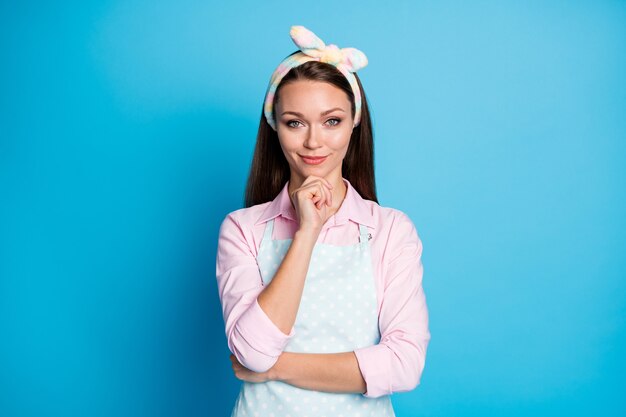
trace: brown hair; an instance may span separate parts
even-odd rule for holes
[[[244,203],[246,207],[271,201],[276,197],[290,177],[290,169],[279,142],[277,132],[268,124],[262,109],[260,123],[257,135],[257,140],[251,165],[245,193]],[[360,124],[353,129],[348,148],[342,164],[342,174],[363,198],[378,203],[376,192],[374,173],[374,155],[372,126],[367,101],[358,75],[354,73],[361,92],[362,101]],[[286,74],[277,87],[274,98],[274,110],[278,100],[281,87],[297,80],[310,80],[329,83],[343,90],[348,96],[352,105],[352,113],[353,119],[355,112],[354,95],[349,83],[343,74],[333,65],[317,61],[308,61],[292,69]]]

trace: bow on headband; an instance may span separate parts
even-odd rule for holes
[[[349,72],[355,72],[368,64],[368,60],[364,53],[355,48],[339,48],[333,44],[326,45],[323,41],[312,32],[303,26],[291,26],[290,35],[292,39],[302,52],[312,57],[317,58],[322,62],[326,62],[336,66],[343,65]]]
[[[273,129],[277,130],[273,117],[273,103],[275,92],[283,77],[288,73],[290,69],[306,62],[315,60],[333,65],[346,77],[350,84],[354,93],[355,107],[354,128],[360,123],[361,109],[361,95],[357,81],[353,73],[367,65],[368,61],[364,53],[355,48],[340,48],[333,44],[327,45],[311,31],[302,26],[291,26],[290,36],[301,51],[287,57],[281,62],[272,75],[266,94],[264,102],[264,113],[267,121]]]

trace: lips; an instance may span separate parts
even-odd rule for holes
[[[316,165],[321,163],[328,157],[326,156],[307,156],[301,155],[301,157],[305,163],[313,165]]]

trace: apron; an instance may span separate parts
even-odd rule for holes
[[[332,353],[347,352],[377,344],[380,340],[378,321],[376,292],[369,240],[371,236],[364,224],[359,224],[360,237],[358,243],[346,246],[316,243],[313,250],[294,327],[295,333],[283,351],[306,353]],[[230,417],[310,417],[359,416],[395,417],[390,395],[370,399],[358,393],[331,393],[304,389],[279,381],[268,381],[259,383],[243,382],[233,410]],[[292,239],[272,240],[274,218],[266,223],[257,259],[264,285],[271,281],[291,244]]]

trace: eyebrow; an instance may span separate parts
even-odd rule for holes
[[[336,108],[329,109],[319,114],[322,116],[323,116],[337,110],[344,112],[346,112],[344,110],[338,107],[334,107]],[[300,113],[292,111],[286,111],[280,115],[291,114],[301,117],[305,117]]]

